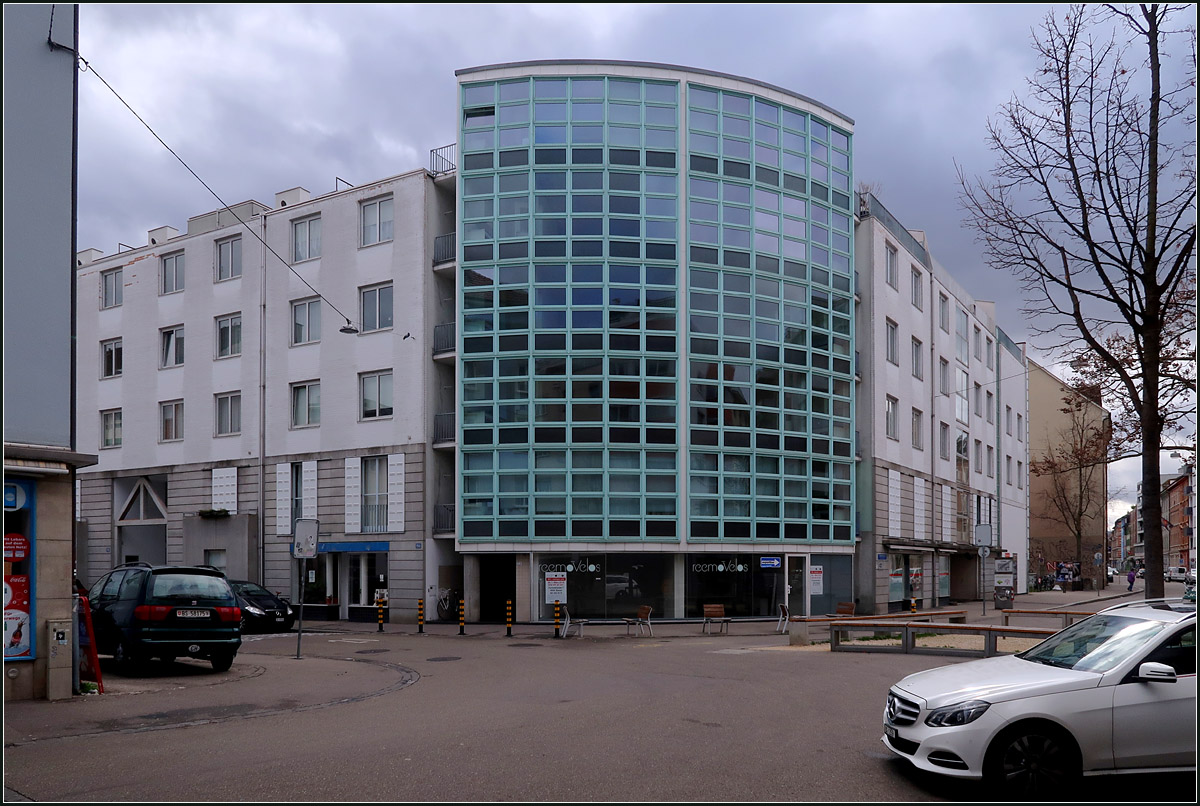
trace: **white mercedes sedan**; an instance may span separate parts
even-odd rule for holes
[[[889,749],[922,770],[955,777],[988,780],[1008,796],[1063,797],[1077,776],[1113,773],[1196,770],[1196,605],[1180,600],[1136,601],[1108,608],[1057,633],[1026,652],[941,667],[907,676],[892,687],[887,696],[882,741]]]

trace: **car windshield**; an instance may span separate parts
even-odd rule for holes
[[[1108,671],[1145,647],[1148,642],[1165,628],[1165,623],[1123,616],[1103,614],[1091,617],[1063,630],[1029,650],[1016,655],[1024,660],[1063,668],[1101,673]]]
[[[228,584],[223,577],[202,574],[172,573],[154,574],[149,595],[151,599],[183,600],[202,599],[231,600]]]
[[[248,582],[235,582],[231,583],[238,594],[252,601],[262,601],[273,603],[276,597],[266,589],[256,583]]]

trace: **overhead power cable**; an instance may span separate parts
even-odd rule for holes
[[[310,283],[287,261],[283,258],[219,196],[215,190],[172,149],[142,117],[81,54],[75,52],[84,72],[92,72],[103,84],[151,134],[221,205],[222,210],[229,212],[241,224],[273,255],[311,290],[319,298],[347,322],[344,331],[353,330],[357,332],[350,320],[343,312]]]

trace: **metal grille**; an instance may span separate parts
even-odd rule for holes
[[[894,692],[889,692],[885,716],[888,722],[893,725],[900,726],[910,725],[915,723],[920,711],[919,706],[913,702],[898,696]]]

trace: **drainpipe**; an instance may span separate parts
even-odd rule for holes
[[[266,410],[266,332],[266,222],[268,210],[260,214],[260,233],[259,334],[258,366],[259,374],[258,427],[258,487],[257,491],[258,509],[258,524],[257,547],[259,563],[258,580],[260,584],[265,583],[265,456],[266,426],[265,422]]]

